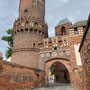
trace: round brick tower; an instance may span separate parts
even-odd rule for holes
[[[39,49],[38,44],[43,38],[47,38],[48,36],[48,25],[46,24],[44,19],[45,15],[45,0],[20,0],[19,12],[19,16],[17,20],[14,22],[13,35],[14,42],[12,52],[11,62],[22,65],[27,66],[33,68],[38,68],[39,66]]]

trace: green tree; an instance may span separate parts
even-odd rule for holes
[[[53,71],[55,71],[54,64],[53,64],[50,69],[51,71],[51,75],[54,75],[55,72]]]
[[[13,39],[12,35],[13,29],[8,29],[6,32],[8,35],[2,37],[1,40],[3,40],[7,42],[8,44],[8,48],[7,46],[8,50],[7,48],[6,53],[5,55],[7,59],[8,58],[11,56],[12,52],[13,43]]]

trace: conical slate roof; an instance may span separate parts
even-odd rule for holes
[[[60,20],[58,24],[56,25],[59,26],[65,24],[70,23],[69,19],[67,18]]]

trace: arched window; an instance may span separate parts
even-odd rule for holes
[[[24,13],[27,13],[29,11],[26,9],[25,8]]]
[[[66,31],[65,27],[62,27],[61,30],[61,35],[66,35]]]

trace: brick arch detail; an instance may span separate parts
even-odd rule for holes
[[[59,62],[64,65],[67,69],[70,76],[70,80],[71,84],[72,87],[74,83],[73,82],[73,78],[74,78],[71,66],[70,65],[70,60],[64,59],[59,58],[57,59],[54,58],[54,59],[46,61],[44,64],[45,64],[45,71],[47,75],[49,74],[49,70],[51,66],[52,65],[56,62]]]
[[[71,71],[70,61],[63,59],[53,59],[51,60],[47,60],[49,61],[45,62],[45,71],[47,74],[52,64],[53,65],[55,62],[59,62],[64,65],[67,69],[70,75]]]

